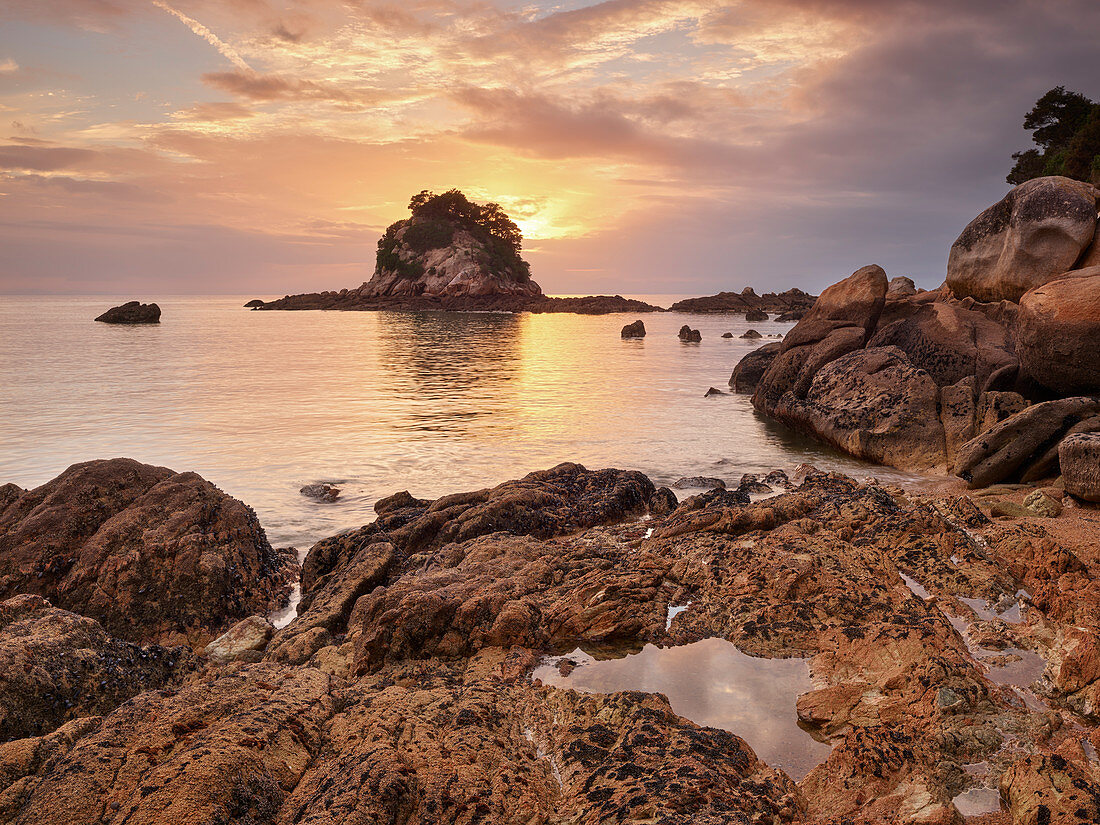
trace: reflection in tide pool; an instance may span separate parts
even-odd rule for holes
[[[729,730],[744,739],[764,762],[784,770],[797,781],[828,757],[830,747],[813,739],[798,726],[795,705],[798,696],[812,688],[807,659],[766,659],[747,656],[726,640],[713,638],[687,645],[667,648],[646,645],[641,652],[617,659],[598,660],[579,650],[566,657],[579,664],[567,675],[561,675],[554,659],[539,666],[531,676],[546,684],[586,692],[609,693],[630,690],[665,694],[676,713],[700,725]]]
[[[642,470],[661,485],[691,475],[718,476],[735,485],[742,474],[812,462],[826,468],[901,480],[907,476],[854,462],[759,418],[744,395],[703,396],[709,386],[725,388],[735,363],[762,343],[737,338],[751,325],[766,335],[787,333],[793,324],[768,321],[750,325],[737,315],[647,314],[647,338],[623,341],[619,329],[635,317],[431,312],[250,312],[240,306],[251,296],[192,297],[141,295],[163,307],[159,326],[128,327],[94,323],[99,312],[130,297],[0,298],[0,483],[38,486],[77,461],[119,456],[198,473],[255,508],[273,543],[307,548],[318,539],[373,520],[373,502],[399,489],[426,498],[488,486],[564,461]],[[303,484],[340,478],[343,494],[336,503],[318,503],[297,493]],[[679,342],[676,331],[685,321],[702,331],[702,343]],[[667,306],[673,295],[652,299]]]

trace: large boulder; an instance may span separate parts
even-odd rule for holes
[[[1034,381],[1058,393],[1075,394],[1100,392],[1100,265],[1073,272],[1030,290],[1021,299],[1016,328],[1016,350],[1023,368]]]
[[[0,741],[42,735],[75,718],[108,713],[133,696],[171,684],[195,666],[195,658],[188,648],[142,647],[110,637],[98,622],[57,608],[37,595],[20,595],[0,603]]]
[[[137,301],[131,301],[124,304],[110,309],[95,318],[96,321],[115,324],[146,324],[159,323],[161,311],[157,303],[143,304]]]
[[[744,356],[736,366],[729,381],[729,386],[739,392],[746,392],[754,390],[758,383],[782,348],[782,342],[777,341],[762,346]]]
[[[1013,415],[960,447],[955,458],[954,473],[967,481],[972,489],[1012,479],[1034,480],[1054,470],[1061,440],[1074,432],[1100,430],[1100,397],[1074,397],[1035,404]]]
[[[984,211],[965,228],[951,248],[948,264],[947,284],[958,297],[969,296],[982,301],[1019,300],[1027,291],[1054,279],[1073,268],[1093,239],[1097,222],[1097,191],[1091,184],[1056,176],[1033,179],[1016,187],[1000,201]]]
[[[641,319],[626,325],[622,327],[621,334],[621,338],[644,338],[646,334],[645,324]]]
[[[780,402],[775,414],[800,429],[808,430],[855,457],[893,466],[920,469],[942,467],[946,464],[944,427],[938,414],[938,386],[927,372],[914,366],[898,347],[890,346],[863,349],[846,354],[823,367],[816,375],[805,400],[797,400],[788,395]]]
[[[1067,491],[1076,497],[1091,502],[1100,502],[1100,432],[1072,434],[1061,441],[1058,450],[1059,462]]]
[[[864,346],[883,309],[888,283],[884,270],[875,264],[862,268],[846,279],[825,289],[811,309],[786,336],[778,354],[758,384],[753,399],[754,407],[771,414],[786,393],[792,393],[796,399],[804,398],[817,371],[833,360]]]
[[[292,554],[273,551],[253,510],[194,473],[182,473],[123,458],[75,464],[52,481],[18,496],[0,514],[0,597],[33,592],[64,608],[97,619],[111,633],[128,641],[204,644],[242,618],[271,610],[284,600],[297,568]]]
[[[1006,327],[989,319],[982,313],[949,303],[934,302],[923,304],[909,304],[909,314],[885,325],[881,324],[867,344],[868,348],[893,345],[905,352],[913,366],[925,370],[940,387],[952,385],[974,375],[976,390],[987,390],[994,375],[1009,388],[1014,383],[1018,367],[1010,333]]]

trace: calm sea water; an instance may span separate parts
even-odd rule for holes
[[[703,397],[710,385],[725,390],[732,369],[743,354],[766,342],[719,338],[727,330],[738,336],[752,325],[764,334],[785,333],[793,325],[771,321],[748,325],[741,316],[645,315],[646,339],[621,341],[619,329],[637,316],[358,312],[250,312],[240,306],[250,297],[153,297],[163,308],[161,325],[126,328],[92,322],[94,317],[125,297],[0,297],[0,481],[31,487],[47,481],[75,462],[121,455],[179,470],[193,470],[254,507],[274,544],[306,548],[318,539],[370,521],[375,500],[403,488],[422,498],[487,486],[565,461],[642,470],[660,484],[688,475],[717,476],[735,483],[742,473],[793,467],[804,461],[861,475],[901,479],[897,473],[848,460],[757,416],[745,396]],[[298,494],[302,484],[333,480],[344,490],[337,503],[317,503]],[[702,330],[701,344],[682,344],[675,333],[684,322]],[[637,296],[665,306],[678,296]]]

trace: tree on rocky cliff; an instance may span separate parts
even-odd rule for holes
[[[480,205],[471,201],[457,188],[440,194],[425,190],[412,197],[409,208],[414,217],[432,218],[452,221],[472,230],[479,229],[506,243],[515,255],[519,255],[522,243],[522,234],[518,226],[512,221],[499,204],[491,203]]]
[[[409,204],[412,218],[392,224],[378,241],[377,269],[395,272],[406,278],[418,278],[424,273],[416,255],[451,244],[456,229],[463,229],[475,237],[481,246],[481,262],[490,273],[507,275],[515,280],[524,281],[530,279],[530,266],[521,256],[522,232],[497,203],[478,204],[470,200],[457,188],[438,194],[425,189],[412,197]]]
[[[1010,183],[1017,185],[1033,178],[1049,175],[1060,175],[1100,184],[1100,105],[1080,93],[1068,91],[1061,85],[1043,95],[1024,119],[1024,128],[1032,132],[1032,138],[1039,148],[1014,153],[1012,157],[1016,162],[1006,179]]]

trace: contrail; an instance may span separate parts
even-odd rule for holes
[[[161,0],[152,0],[153,5],[171,14],[185,24],[197,35],[204,39],[241,70],[251,72],[251,68],[233,48],[223,41],[204,25],[182,13]]]

